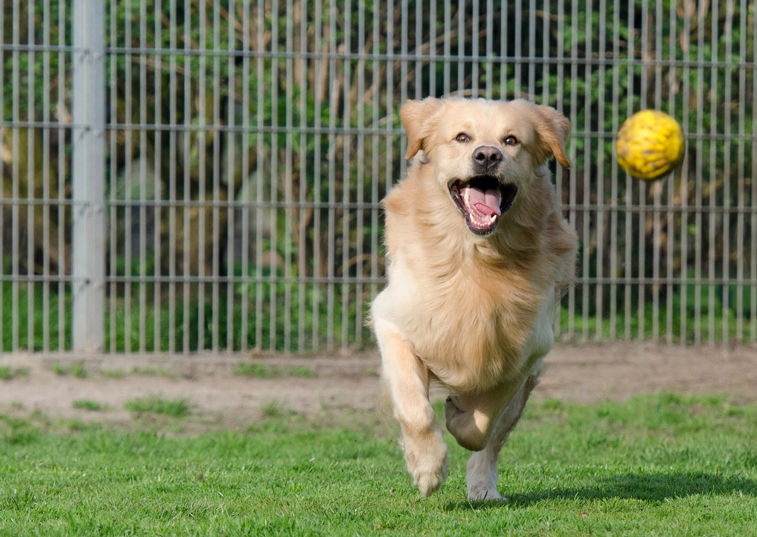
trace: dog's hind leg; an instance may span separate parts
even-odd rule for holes
[[[382,357],[382,379],[390,394],[395,418],[399,421],[402,431],[402,441],[407,467],[422,495],[426,497],[437,491],[446,477],[447,463],[447,448],[443,441],[440,427],[436,420],[433,408],[429,400],[429,376],[428,369],[414,354],[411,347],[400,335],[392,324],[376,318],[374,326]]]
[[[480,500],[489,501],[503,499],[498,492],[496,486],[498,475],[497,465],[499,453],[510,433],[520,419],[529,396],[538,381],[538,375],[531,374],[526,380],[518,392],[497,421],[484,449],[473,453],[467,464],[467,478],[468,498],[472,500]]]

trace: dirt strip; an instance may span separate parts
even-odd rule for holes
[[[155,395],[171,398],[188,398],[196,415],[217,423],[242,424],[259,420],[265,407],[274,403],[282,408],[313,417],[323,412],[372,411],[378,407],[380,359],[376,353],[288,357],[234,354],[158,355],[117,355],[82,358],[74,355],[17,354],[0,356],[0,368],[15,374],[10,380],[0,380],[0,412],[28,412],[36,410],[55,417],[125,421],[132,418],[122,405],[133,398]],[[722,394],[734,401],[757,402],[757,347],[685,347],[643,344],[613,344],[609,345],[558,346],[546,359],[547,368],[533,396],[585,403],[607,400],[625,400],[636,394],[665,391],[687,394]],[[88,400],[104,405],[106,410],[95,413],[72,408],[76,400]],[[255,376],[237,374],[242,366]],[[78,369],[87,378],[79,378],[73,372]]]

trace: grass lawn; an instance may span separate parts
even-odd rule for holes
[[[455,445],[451,448],[449,477],[438,494],[423,501],[405,471],[393,427],[374,415],[308,420],[283,412],[242,432],[217,431],[189,435],[180,431],[190,416],[160,417],[162,421],[135,422],[128,430],[76,422],[56,422],[36,413],[24,418],[0,417],[0,535],[417,535],[757,535],[757,407],[732,404],[721,398],[692,398],[669,395],[637,397],[629,402],[579,406],[550,401],[533,402],[500,458],[500,491],[510,499],[503,503],[470,503],[465,498],[464,472],[466,452]]]

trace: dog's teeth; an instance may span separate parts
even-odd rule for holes
[[[472,222],[470,223],[475,223],[474,216],[472,213],[469,213],[469,220]]]
[[[497,218],[497,216],[496,214],[492,214],[490,217],[490,223],[494,223]]]

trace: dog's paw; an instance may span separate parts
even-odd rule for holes
[[[487,450],[487,451],[473,453],[467,464],[467,474],[466,476],[468,495],[469,500],[486,501],[504,500],[504,498],[498,493],[497,488],[498,471],[497,468],[497,454]]]
[[[438,491],[446,477],[446,472],[447,468],[446,465],[438,471],[427,473],[422,473],[414,477],[416,485],[421,493],[422,497],[427,498],[437,491]]]
[[[421,442],[412,442],[405,439],[404,445],[407,468],[413,478],[413,484],[417,486],[423,497],[428,497],[438,490],[446,477],[447,471],[447,446],[443,443],[440,432],[434,439]]]
[[[468,499],[474,501],[495,501],[506,500],[506,498],[500,495],[495,487],[477,486],[469,487],[468,494]]]

